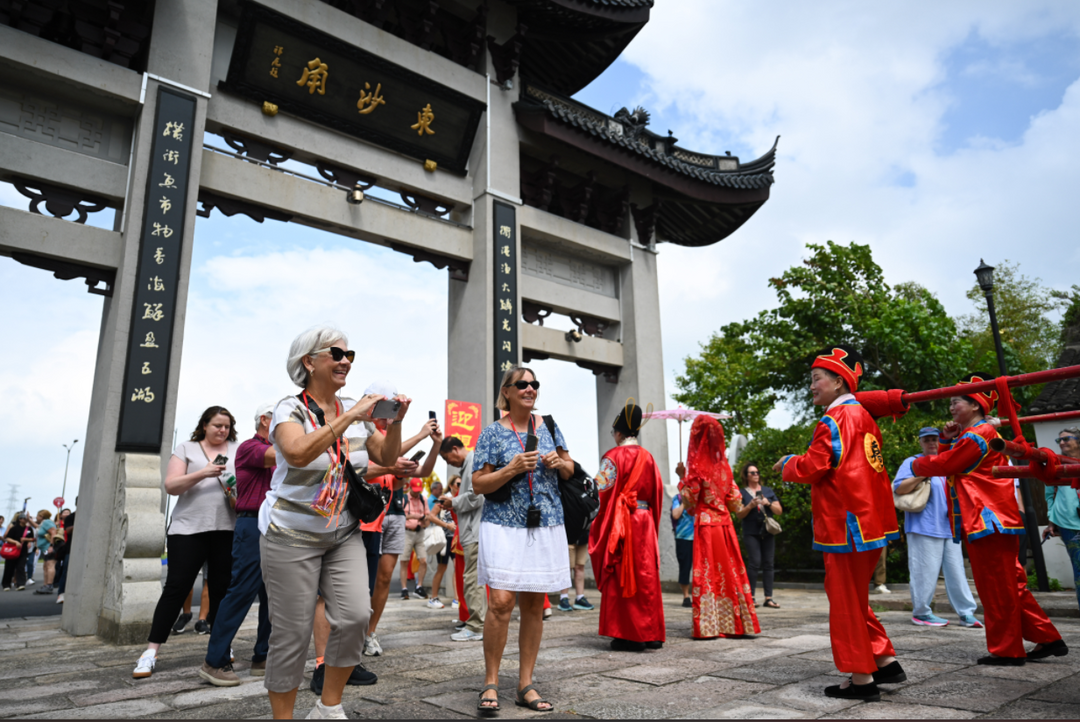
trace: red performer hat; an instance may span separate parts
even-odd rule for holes
[[[822,368],[837,374],[847,383],[849,390],[853,393],[857,390],[860,378],[863,374],[863,360],[860,354],[848,345],[835,345],[825,349],[817,356],[810,368]]]
[[[992,390],[988,392],[974,392],[965,395],[974,399],[982,408],[984,413],[987,414],[995,407],[999,398],[997,390]],[[959,385],[970,384],[989,381],[993,381],[996,377],[991,374],[983,372],[974,372],[961,379],[958,383]]]

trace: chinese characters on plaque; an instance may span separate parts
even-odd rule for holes
[[[227,91],[286,112],[378,144],[463,175],[485,103],[321,31],[255,3],[245,3],[226,80],[221,87]]]
[[[444,432],[446,438],[457,437],[468,451],[474,451],[478,437],[483,425],[482,421],[481,404],[459,401],[447,400],[445,406],[445,415]]]
[[[157,451],[161,446],[172,334],[180,269],[180,258],[191,155],[195,151],[189,130],[195,121],[196,98],[159,86],[156,118],[152,140],[151,161],[147,183],[131,328],[128,344],[117,447],[118,451]]]
[[[493,203],[494,229],[494,262],[495,376],[495,397],[498,398],[500,382],[505,371],[519,362],[518,335],[518,315],[514,312],[517,301],[517,253],[515,208],[497,201]]]

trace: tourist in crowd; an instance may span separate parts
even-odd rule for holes
[[[1049,523],[1043,536],[1060,536],[1064,544],[1072,565],[1077,596],[1080,605],[1080,501],[1077,490],[1070,485],[1047,486],[1044,491],[1048,509]],[[1056,438],[1060,455],[1080,459],[1080,426],[1064,428]]]
[[[614,419],[611,432],[616,447],[604,453],[596,478],[600,501],[599,509],[590,530],[589,551],[598,591],[602,597],[598,634],[610,638],[613,651],[641,651],[661,648],[666,638],[659,565],[659,525],[663,509],[663,481],[653,456],[639,444],[638,435],[643,422],[642,409],[628,401]]]
[[[386,604],[390,585],[400,555],[404,552],[405,542],[404,485],[408,479],[430,476],[436,462],[436,451],[442,443],[441,432],[436,421],[428,419],[417,435],[402,443],[400,457],[393,468],[374,464],[369,467],[369,476],[376,475],[379,483],[392,491],[382,522],[380,557],[372,601],[372,609],[363,651],[364,656],[381,656],[382,650],[377,634],[377,627]],[[426,438],[432,438],[433,448],[426,456],[422,467],[412,460],[402,457]],[[377,383],[367,388],[370,393],[382,392],[397,393],[389,384]],[[376,423],[377,433],[384,433],[386,425],[381,421]]]
[[[569,478],[575,468],[560,430],[555,426],[554,438],[541,418],[534,414],[540,384],[531,369],[513,366],[504,373],[496,406],[507,414],[481,431],[474,454],[472,481],[474,492],[489,495],[482,509],[478,553],[478,584],[491,588],[483,636],[486,676],[477,709],[485,714],[498,710],[498,675],[515,599],[520,612],[517,704],[538,711],[550,711],[554,706],[542,698],[531,682],[542,635],[545,596],[570,586],[566,555],[566,540],[558,478]],[[536,450],[526,451],[531,436],[536,438]]]
[[[455,597],[452,602],[452,608],[458,609],[459,620],[455,627],[455,632],[461,631],[465,626],[469,618],[468,608],[465,602],[464,587],[464,570],[465,564],[464,553],[459,537],[458,519],[452,508],[452,500],[460,494],[461,476],[455,475],[447,481],[448,491],[440,501],[440,506],[446,511],[454,525],[453,537],[447,540],[450,552],[453,556]],[[448,508],[442,504],[443,500],[449,500],[451,503]]]
[[[462,549],[464,561],[463,584],[463,597],[459,595],[459,602],[467,608],[468,616],[462,629],[451,635],[452,641],[482,641],[487,608],[487,600],[484,587],[478,583],[478,553],[479,531],[485,498],[482,494],[475,493],[472,484],[474,452],[467,450],[458,437],[448,437],[441,445],[440,454],[447,465],[461,470],[461,480],[459,493],[450,499],[443,498],[443,506],[452,510],[457,518],[458,541]]]
[[[431,486],[428,502],[428,523],[437,526],[444,531],[445,545],[441,553],[436,552],[436,571],[433,578],[430,598],[427,603],[428,608],[437,609],[445,608],[445,604],[440,599],[441,585],[452,555],[451,546],[455,531],[455,524],[449,511],[444,509],[439,501],[442,496],[442,486],[440,482],[434,481]]]
[[[423,586],[427,568],[427,547],[425,541],[425,531],[429,524],[427,503],[422,494],[424,483],[421,478],[414,478],[409,483],[409,491],[404,500],[405,532],[405,546],[400,558],[400,578],[402,599],[408,600],[409,596],[407,582],[412,555],[415,554],[418,564],[415,576],[414,594],[417,598],[426,599],[427,595]]]
[[[348,350],[346,336],[336,328],[321,326],[304,331],[291,344],[287,365],[289,377],[303,392],[277,402],[268,435],[276,451],[277,465],[259,515],[261,564],[270,610],[272,630],[265,679],[274,718],[291,718],[313,630],[316,592],[322,593],[328,619],[333,620],[325,660],[325,681],[321,696],[309,718],[344,718],[340,697],[355,665],[360,662],[370,609],[365,548],[358,530],[359,522],[348,509],[344,465],[350,461],[358,474],[365,474],[369,459],[390,465],[399,457],[401,424],[411,400],[398,395],[399,407],[384,436],[373,430],[371,413],[383,395],[367,394],[358,401],[339,396],[351,370],[355,352]]]
[[[70,565],[70,556],[73,540],[75,526],[76,512],[65,509],[66,517],[62,511],[62,515],[64,523],[64,545],[61,551],[61,561],[57,586],[57,595],[56,604],[63,604],[67,578]]]
[[[235,455],[238,446],[234,416],[222,406],[211,406],[204,411],[189,440],[181,442],[174,450],[167,467],[164,485],[167,493],[177,497],[167,531],[168,566],[165,585],[154,612],[146,650],[141,655],[133,672],[135,679],[148,678],[152,675],[158,650],[167,639],[175,620],[204,563],[208,566],[203,582],[210,585],[207,622],[213,625],[219,604],[229,586],[232,561],[231,553],[236,515],[226,491],[229,487],[226,478],[235,479]]]
[[[691,429],[685,474],[679,484],[679,491],[687,511],[695,515],[695,526],[693,580],[693,621],[692,636],[698,640],[719,637],[739,637],[760,632],[751,590],[731,516],[742,509],[741,494],[727,461],[723,427],[714,417],[700,414],[694,421]]]
[[[871,593],[876,594],[890,594],[891,592],[886,585],[887,569],[887,560],[888,546],[881,549],[872,577],[873,588]]]
[[[591,611],[595,608],[587,599],[584,594],[585,572],[585,565],[589,562],[588,545],[591,526],[591,521],[572,542],[568,544],[569,554],[569,563],[573,588],[576,593],[572,605],[569,596],[570,588],[562,590],[558,607],[560,611],[570,612],[574,610]]]
[[[5,561],[2,585],[4,591],[10,591],[13,585],[17,591],[25,591],[26,583],[25,573],[26,565],[26,555],[31,544],[35,542],[29,520],[25,512],[19,512],[15,517],[5,533],[4,539],[20,546],[20,556]]]
[[[925,508],[919,512],[905,512],[904,530],[906,534],[911,597],[913,612],[912,623],[920,626],[941,627],[948,625],[948,620],[933,614],[930,606],[933,600],[939,575],[944,572],[946,590],[950,603],[962,626],[979,628],[983,626],[975,617],[976,604],[967,581],[961,545],[953,543],[946,479],[942,476],[922,477],[914,475],[911,469],[913,461],[924,456],[935,456],[938,452],[939,431],[932,426],[919,429],[918,440],[922,453],[905,459],[900,466],[893,482],[893,492],[898,495],[911,494],[924,483],[929,484],[929,495]]]
[[[829,618],[833,658],[838,671],[851,674],[849,681],[824,689],[825,696],[866,701],[880,701],[879,684],[903,682],[907,678],[895,657],[895,649],[869,605],[869,584],[883,547],[900,533],[881,450],[881,432],[873,419],[853,396],[863,371],[862,357],[849,346],[833,346],[817,356],[811,364],[810,383],[813,404],[827,408],[805,454],[784,456],[772,469],[781,473],[784,481],[810,484],[813,519],[813,549],[824,552],[825,586],[830,605]]]
[[[984,611],[988,655],[977,659],[978,664],[1020,666],[1027,660],[1066,655],[1069,648],[1027,587],[1027,575],[1018,558],[1018,536],[1024,534],[1024,524],[1015,500],[1012,479],[993,477],[992,467],[1009,465],[1008,456],[989,448],[989,442],[998,437],[997,431],[984,417],[997,405],[998,393],[993,391],[952,397],[949,408],[952,419],[941,431],[939,455],[916,457],[911,464],[912,474],[919,477],[940,476],[952,477],[953,507],[959,509],[960,523],[953,526],[954,538],[965,535],[974,580]],[[973,373],[960,380],[961,385],[992,380],[993,376],[983,373]],[[1030,652],[1024,651],[1024,639],[1037,644]]]
[[[56,558],[53,548],[54,539],[63,538],[58,534],[57,525],[51,520],[52,514],[49,510],[43,509],[38,512],[36,520],[35,537],[35,546],[43,565],[44,571],[44,583],[42,587],[36,590],[34,594],[52,594],[54,590],[53,586],[56,563]]]
[[[28,586],[36,584],[34,577],[36,569],[36,563],[38,555],[38,549],[36,541],[36,534],[40,519],[38,516],[32,517],[27,515],[28,533],[32,538],[32,543],[26,547],[24,565],[26,585]]]
[[[736,514],[742,523],[742,533],[747,555],[747,566],[750,589],[756,607],[756,584],[758,572],[762,572],[764,593],[763,606],[767,608],[780,608],[773,598],[775,537],[766,530],[766,519],[782,514],[782,507],[773,489],[760,483],[760,470],[755,464],[745,464],[742,469],[741,477],[744,485],[741,490],[742,509]]]
[[[678,582],[683,595],[683,608],[692,608],[691,589],[691,577],[693,562],[694,516],[685,509],[680,493],[673,496],[670,513],[673,524],[673,531],[675,539],[675,551],[679,569],[678,576]],[[676,473],[681,480],[685,474],[685,467],[680,461],[676,468]]]
[[[264,676],[270,636],[269,606],[262,578],[259,545],[258,513],[268,490],[276,463],[276,453],[268,438],[274,403],[265,403],[255,412],[255,435],[238,446],[234,463],[237,477],[236,521],[232,551],[233,562],[230,585],[219,607],[199,676],[216,686],[236,686],[242,682],[232,669],[232,644],[234,637],[256,598],[259,602],[257,636],[250,667],[251,676]]]

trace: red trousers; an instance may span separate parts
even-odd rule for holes
[[[459,606],[459,621],[463,622],[467,622],[469,618],[469,613],[465,601],[463,576],[465,563],[465,556],[458,554],[454,554],[453,560],[455,579],[455,590],[456,596]]]
[[[1023,640],[1045,645],[1062,638],[1027,587],[1027,576],[1018,559],[1019,537],[1015,535],[994,533],[968,543],[968,551],[975,583],[983,607],[988,652],[1001,657],[1026,657]]]
[[[877,549],[863,552],[841,553],[825,553],[825,588],[829,602],[830,633],[834,663],[839,671],[846,673],[873,674],[878,668],[875,657],[895,656],[895,650],[883,627],[869,606],[869,585],[882,551]]]

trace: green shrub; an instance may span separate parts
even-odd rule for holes
[[[1054,578],[1049,578],[1048,583],[1050,591],[1055,592],[1063,591],[1063,588],[1058,579]],[[1028,575],[1028,589],[1034,591],[1038,591],[1038,584],[1035,572],[1033,572]]]

